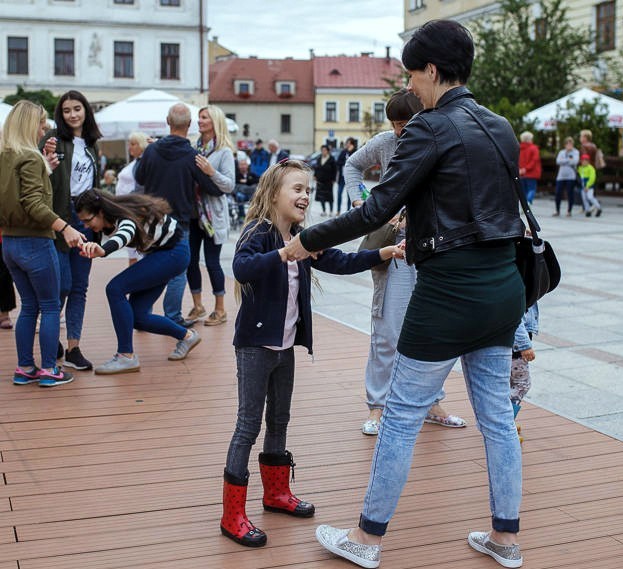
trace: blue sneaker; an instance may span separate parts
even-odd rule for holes
[[[62,371],[60,367],[57,366],[53,368],[51,372],[44,370],[40,370],[38,374],[40,387],[52,387],[68,383],[73,381],[74,377],[69,373]]]
[[[14,385],[25,385],[39,381],[39,374],[40,370],[34,365],[30,371],[17,367],[14,373],[13,380]]]

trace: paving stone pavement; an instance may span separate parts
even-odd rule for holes
[[[623,441],[623,197],[602,196],[603,216],[586,218],[577,206],[573,217],[552,217],[554,206],[551,196],[536,198],[533,209],[542,228],[542,236],[550,241],[555,250],[562,268],[562,280],[558,289],[540,300],[540,333],[535,339],[536,360],[531,364],[532,388],[526,398],[530,402]],[[369,272],[351,276],[335,276],[315,271],[322,289],[313,291],[313,305],[315,312],[369,334],[372,284]],[[231,277],[231,261],[237,233],[233,232],[228,243],[223,248],[222,258],[224,270]],[[319,204],[313,202],[308,224],[322,222]],[[341,245],[342,250],[355,251],[358,240]],[[362,345],[362,350],[368,350],[368,345]]]

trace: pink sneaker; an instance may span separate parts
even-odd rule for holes
[[[63,371],[60,367],[56,366],[52,370],[51,372],[44,370],[40,370],[38,374],[39,378],[39,387],[52,387],[68,383],[74,380],[73,375]]]

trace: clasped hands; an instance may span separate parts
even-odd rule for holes
[[[297,233],[289,242],[286,246],[279,250],[280,255],[283,261],[300,261],[310,257],[317,259],[322,253],[322,251],[310,252],[305,249],[300,240],[300,237]],[[399,244],[385,247],[378,250],[382,261],[386,261],[392,259],[403,259],[405,255],[405,240],[402,240]]]

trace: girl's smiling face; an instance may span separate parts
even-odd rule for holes
[[[274,201],[277,217],[287,223],[292,224],[300,224],[304,222],[306,211],[309,205],[309,198],[311,190],[311,177],[309,173],[298,170],[292,170],[284,175],[281,187]]]
[[[80,101],[68,99],[62,103],[62,113],[64,121],[73,132],[74,136],[80,137],[82,134],[82,130],[86,116],[86,112],[84,107]]]

